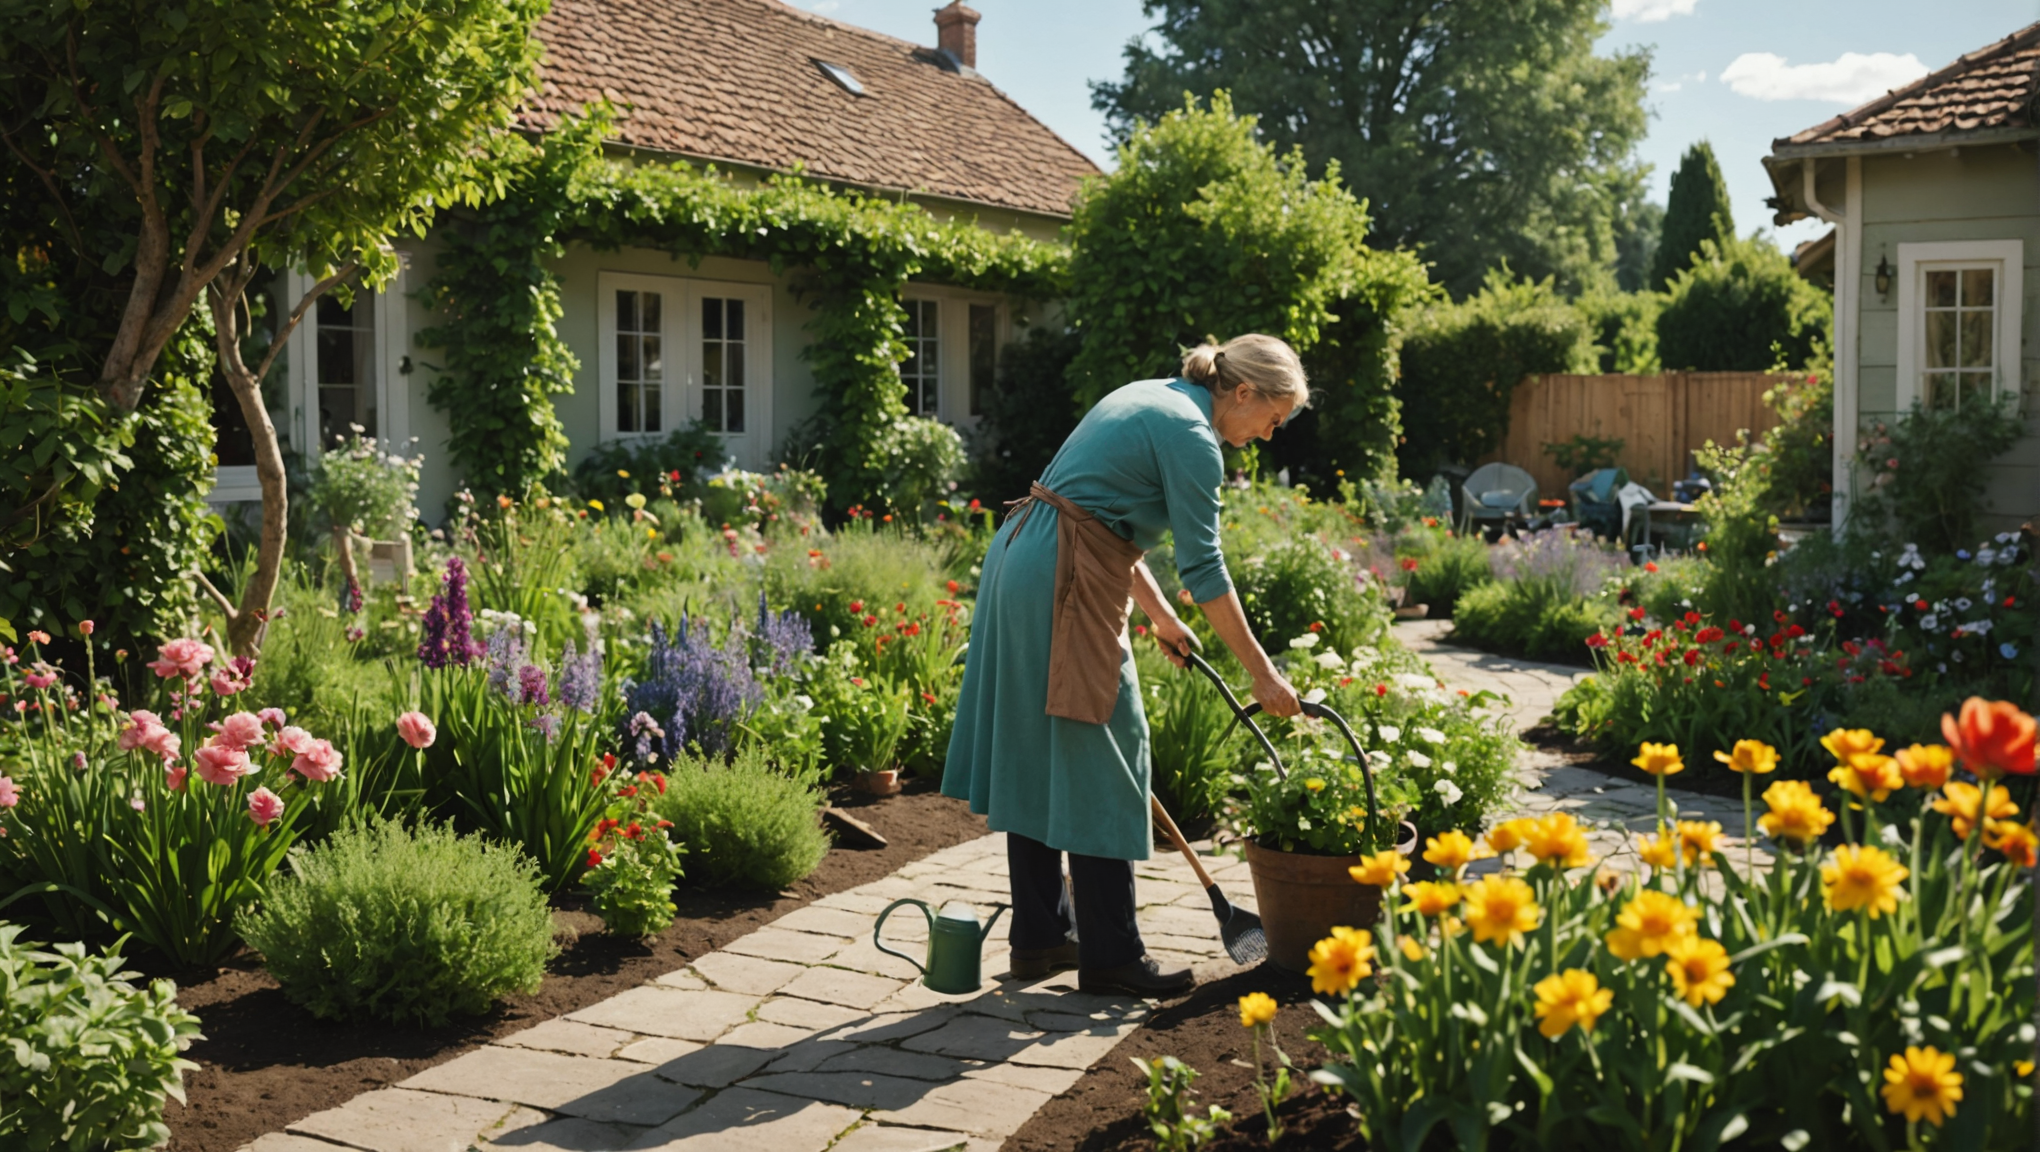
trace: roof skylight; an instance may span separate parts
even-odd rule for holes
[[[864,86],[845,66],[817,59],[815,63],[826,76],[850,94],[861,96],[867,94]]]

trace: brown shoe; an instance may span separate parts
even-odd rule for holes
[[[1195,985],[1194,975],[1186,968],[1164,970],[1152,957],[1144,955],[1139,960],[1112,968],[1098,969],[1079,969],[1079,990],[1086,992],[1128,992],[1143,998],[1169,998],[1189,992]]]
[[[1060,945],[1044,949],[1015,949],[1011,951],[1011,976],[1021,980],[1036,980],[1044,978],[1055,972],[1078,968],[1078,944],[1071,940]]]

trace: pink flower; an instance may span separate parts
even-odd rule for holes
[[[51,635],[45,631],[39,630],[31,630],[26,633],[29,640],[40,645],[49,645],[52,641]]]
[[[267,725],[280,728],[286,724],[286,715],[284,710],[276,707],[267,707],[257,713],[258,718]]]
[[[226,746],[216,742],[210,742],[198,748],[194,755],[197,773],[202,780],[215,785],[230,786],[255,770],[243,748]]]
[[[328,782],[338,777],[343,758],[327,739],[314,740],[292,763],[291,770],[314,782]]]
[[[413,710],[404,713],[397,718],[397,728],[400,735],[412,748],[421,750],[432,745],[436,738],[436,729],[431,720],[420,712]]]
[[[48,665],[40,662],[22,671],[23,678],[30,687],[36,689],[46,689],[55,684],[57,677],[55,670]]]
[[[313,743],[313,737],[304,729],[294,726],[285,726],[276,735],[270,747],[270,754],[275,755],[300,755],[308,751]]]
[[[284,813],[285,805],[281,798],[266,787],[259,787],[248,795],[248,809],[250,818],[259,826],[266,826]]]
[[[0,774],[0,808],[12,808],[18,804],[20,796],[19,788],[12,779]]]
[[[141,812],[146,810],[146,802],[138,795],[130,798],[129,803],[130,807],[137,812]]]
[[[188,771],[185,767],[166,768],[166,787],[170,790],[180,792],[185,791]]]
[[[169,641],[159,647],[159,659],[149,663],[149,667],[161,678],[182,677],[188,679],[198,678],[206,665],[213,660],[214,651],[209,645],[192,638],[182,638]]]
[[[210,680],[210,685],[216,694],[223,697],[234,695],[250,687],[255,661],[246,657],[237,657],[218,666]]]
[[[117,744],[121,749],[130,751],[142,749],[152,752],[166,760],[175,759],[181,747],[181,738],[164,726],[157,715],[147,710],[137,709],[129,714],[131,724],[118,735]]]
[[[79,627],[82,634],[88,637],[94,634],[96,626],[93,620],[87,619],[79,622]]]
[[[246,749],[260,744],[264,736],[262,720],[255,714],[243,711],[230,714],[221,724],[216,742],[224,746]]]

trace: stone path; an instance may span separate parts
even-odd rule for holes
[[[967,902],[984,914],[1008,897],[1003,838],[991,835],[935,853],[880,881],[825,897],[639,988],[515,1034],[259,1139],[243,1152],[457,1152],[475,1146],[570,1152],[769,1150],[773,1152],[989,1152],[1141,1023],[1151,1009],[1143,1000],[1080,993],[1072,973],[1029,984],[996,978],[972,996],[942,996],[917,983],[913,966],[877,951],[869,936],[876,914],[897,898]],[[1519,769],[1522,813],[1566,810],[1605,828],[1594,832],[1595,852],[1618,866],[1636,865],[1628,831],[1651,828],[1656,798],[1646,782],[1623,783],[1534,751]],[[1159,854],[1137,868],[1140,925],[1154,955],[1214,979],[1234,970],[1217,941],[1205,896],[1180,856]],[[1580,670],[1508,660],[1441,644],[1442,622],[1411,622],[1396,630],[1452,686],[1506,695],[1506,712],[1520,731],[1543,717]],[[1252,886],[1243,863],[1203,846],[1208,869],[1237,903],[1253,908]],[[924,948],[926,922],[910,907],[887,921],[888,942],[912,954]],[[1727,801],[1678,791],[1679,811],[1731,823]],[[1007,973],[1006,918],[1000,918],[985,949],[984,972]]]

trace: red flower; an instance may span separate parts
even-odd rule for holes
[[[903,614],[907,611],[906,606],[903,601],[895,604],[896,611]]]
[[[1657,565],[1653,562],[1646,562],[1645,567],[1646,572],[1655,574],[1659,570]]]
[[[854,600],[849,603],[848,608],[850,612],[854,615],[863,613],[864,605],[861,600]]]
[[[1626,651],[1618,652],[1617,656],[1618,662],[1627,663],[1636,663],[1637,659],[1634,655]]]
[[[2035,771],[2036,719],[2009,702],[1970,697],[1962,705],[1959,716],[1944,714],[1942,726],[1944,740],[1962,762],[1980,778],[1995,779],[2005,774],[2032,775]]]
[[[969,510],[974,512],[979,510],[981,506],[979,500],[974,498],[970,501],[968,506]]]
[[[1375,687],[1375,692],[1378,697],[1385,697],[1388,693],[1388,689],[1385,683],[1378,683]]]
[[[1322,632],[1325,626],[1322,621],[1314,621],[1308,627],[1308,631],[1315,633]]]
[[[959,582],[954,580],[949,580],[946,585],[947,591],[953,595],[959,592],[960,588]]]
[[[638,792],[638,787],[634,784],[623,789],[619,794],[622,798],[634,798]]]
[[[592,868],[600,866],[603,861],[603,855],[599,849],[591,848],[588,853],[587,860],[587,867]]]
[[[1698,665],[1703,658],[1701,652],[1697,649],[1690,649],[1684,653],[1682,658],[1685,664],[1689,666]]]
[[[1339,685],[1342,688],[1351,684],[1354,678],[1350,676],[1341,678]]]
[[[1805,630],[1797,624],[1793,624],[1786,630],[1786,636],[1791,639],[1796,639],[1805,635]]]
[[[601,759],[604,771],[613,770],[616,764],[616,757],[612,754],[605,753]]]
[[[862,623],[867,628],[876,626],[878,618],[874,613],[873,615],[866,615],[863,619]]]
[[[932,707],[938,703],[937,697],[930,693],[924,692],[919,693],[926,703]]]
[[[1629,610],[1628,616],[1631,621],[1641,621],[1646,615],[1645,610],[1639,606]]]
[[[1139,636],[1144,637],[1148,635],[1148,628],[1144,625],[1135,625],[1135,633]]]
[[[1689,625],[1696,625],[1700,623],[1702,619],[1701,615],[1696,611],[1688,611],[1683,618],[1684,622]]]
[[[1419,562],[1416,558],[1406,557],[1400,560],[1401,569],[1406,572],[1412,572],[1417,570],[1419,566]]]
[[[1607,636],[1602,633],[1597,631],[1585,641],[1590,648],[1602,648],[1607,646],[1610,642]]]
[[[1832,599],[1828,605],[1828,609],[1832,616],[1836,618],[1840,618],[1844,615],[1844,611],[1838,601]]]

